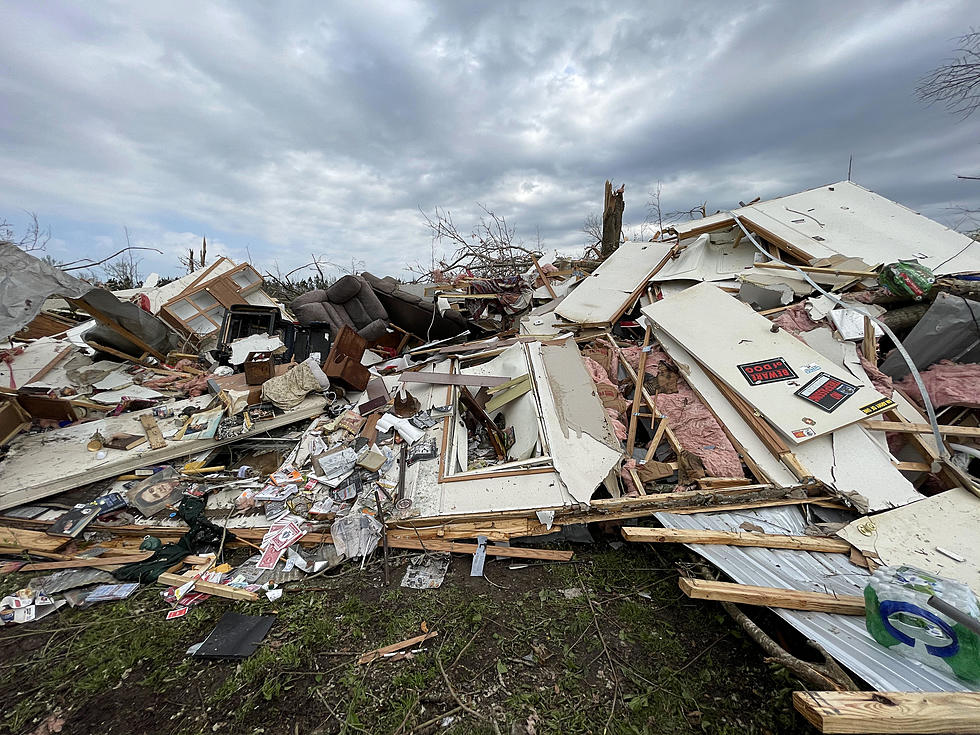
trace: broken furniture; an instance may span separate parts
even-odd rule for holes
[[[353,390],[361,391],[366,388],[370,377],[369,369],[361,364],[362,357],[367,346],[367,340],[349,327],[343,326],[336,336],[327,359],[323,364],[323,369],[329,379]]]
[[[284,355],[288,355],[293,339],[293,325],[283,319],[278,308],[274,306],[256,306],[249,304],[233,304],[225,313],[217,333],[218,345],[216,349],[219,361],[223,364],[228,364],[232,354],[232,342],[258,335],[273,336],[278,337],[286,348]]]
[[[324,321],[330,325],[332,334],[336,335],[346,326],[368,341],[375,341],[387,333],[388,315],[372,288],[364,278],[352,275],[345,275],[327,288],[311,291],[298,297],[291,302],[290,307],[302,326]]]
[[[204,281],[214,266],[206,270],[195,283],[162,305],[160,313],[163,318],[175,327],[189,334],[210,335],[221,328],[227,311],[236,305],[249,304],[256,306],[275,307],[275,303],[262,290],[263,278],[251,265],[244,263]]]
[[[450,338],[467,331],[468,323],[463,315],[452,309],[440,310],[434,299],[425,297],[424,292],[421,296],[412,292],[409,284],[402,284],[392,277],[379,278],[365,271],[361,276],[371,286],[387,313],[391,323],[406,332],[426,340],[438,340]]]

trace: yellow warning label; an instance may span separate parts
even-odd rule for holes
[[[895,406],[895,402],[888,398],[882,398],[882,399],[862,407],[860,409],[865,415],[872,415]]]

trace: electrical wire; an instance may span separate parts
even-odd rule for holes
[[[735,212],[729,212],[735,222],[757,250],[767,258],[791,269],[797,273],[818,292],[840,307],[869,319],[883,331],[891,340],[907,365],[920,392],[940,455],[940,459],[949,463],[951,456],[941,435],[933,404],[919,372],[911,357],[898,338],[890,328],[867,310],[847,304],[834,294],[823,289],[805,272],[794,265],[783,262],[766,251],[743,224]]]

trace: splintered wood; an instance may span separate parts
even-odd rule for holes
[[[706,544],[787,549],[816,552],[839,553],[849,553],[852,548],[850,544],[837,539],[803,536],[690,529],[648,528],[644,527],[623,527],[621,531],[624,539],[631,542]]]
[[[980,732],[980,692],[855,692],[851,691],[831,692],[798,692],[793,693],[794,706],[806,719],[823,733],[948,734],[973,735]]]
[[[370,651],[363,654],[359,657],[357,662],[359,665],[373,662],[382,659],[392,657],[392,655],[423,642],[438,635],[438,631],[430,631],[406,640]]]
[[[680,589],[689,597],[693,598],[797,610],[801,610],[848,615],[865,615],[865,602],[863,597],[791,590],[787,589],[755,586],[680,577],[679,582]]]

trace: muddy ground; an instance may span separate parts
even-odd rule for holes
[[[785,672],[764,662],[764,655],[715,603],[687,600],[677,588],[678,571],[698,560],[683,548],[630,545],[615,549],[601,543],[576,547],[573,563],[528,565],[518,560],[487,560],[485,578],[469,577],[470,557],[455,556],[442,588],[420,591],[398,587],[409,554],[393,555],[390,587],[384,585],[380,561],[363,570],[349,563],[332,574],[289,585],[277,602],[237,603],[212,598],[182,618],[168,622],[160,585],[145,585],[128,601],[62,611],[31,625],[0,629],[0,733],[90,733],[498,733],[528,734],[563,733],[806,733],[809,727],[792,709],[790,692],[801,685]],[[261,649],[244,661],[206,661],[185,656],[187,648],[205,637],[226,610],[277,616]],[[438,634],[408,659],[357,666],[358,654],[417,635],[424,627]],[[26,574],[0,577],[0,593],[25,585]]]

